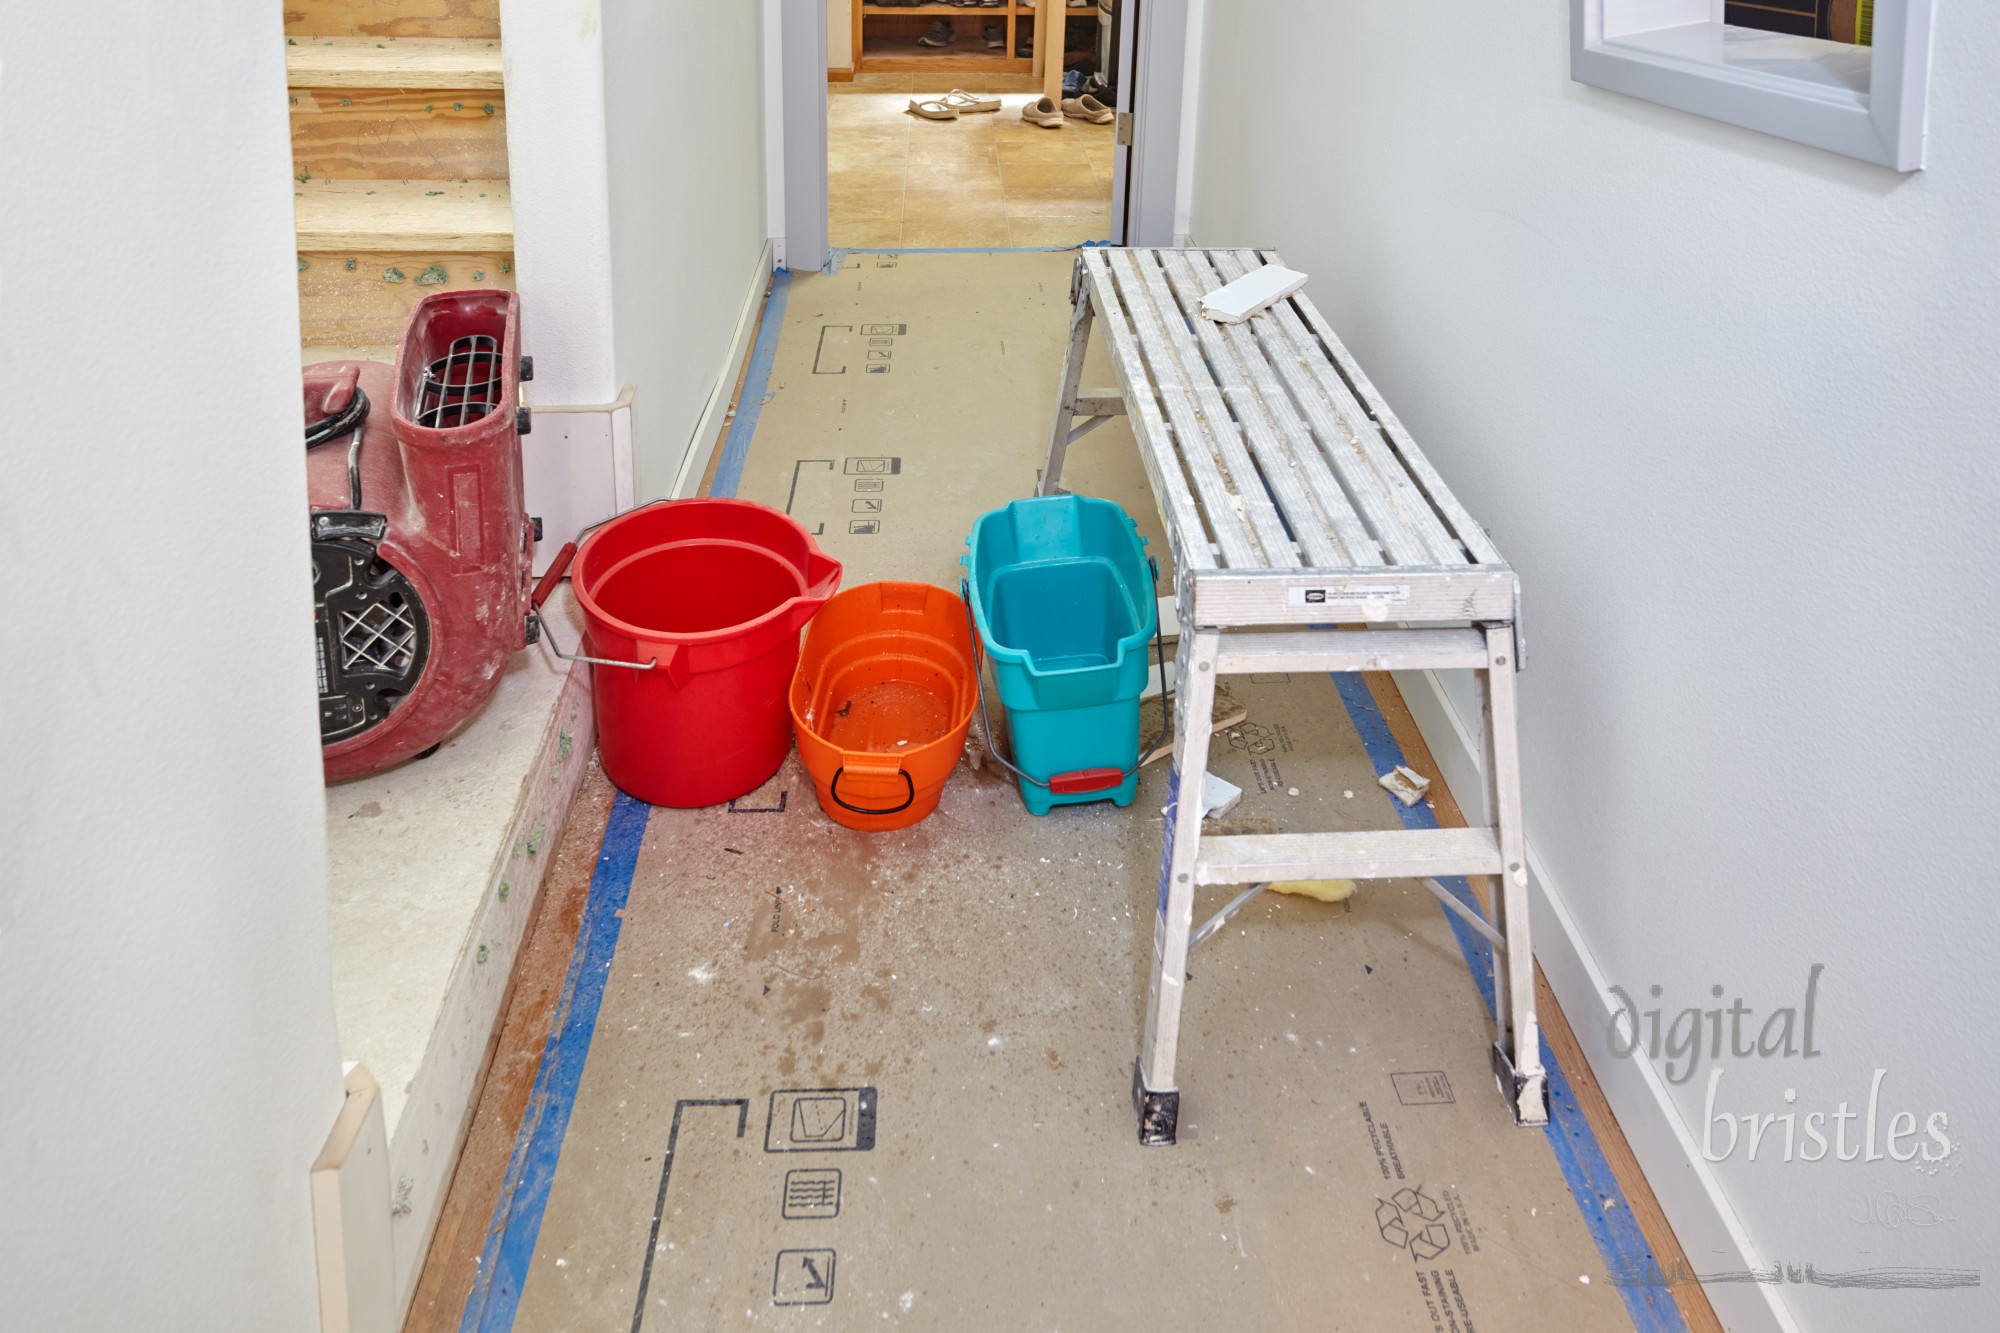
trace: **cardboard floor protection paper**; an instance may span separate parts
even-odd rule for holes
[[[857,834],[826,819],[795,756],[767,786],[721,809],[615,811],[593,898],[629,886],[582,979],[603,989],[593,1017],[573,1009],[544,1069],[542,1141],[527,1143],[499,1249],[518,1255],[475,1326],[527,1331],[902,1327],[947,1330],[1610,1330],[1634,1327],[1544,1131],[1514,1128],[1488,1069],[1491,1021],[1444,911],[1415,883],[1372,881],[1338,905],[1265,893],[1190,957],[1181,1051],[1179,1145],[1142,1149],[1129,1093],[1146,1007],[1167,764],[1147,768],[1135,806],[1074,805],[1034,819],[1001,773],[958,768],[934,816],[900,833]],[[1067,336],[1070,254],[845,255],[832,273],[792,278],[749,452],[718,470],[736,493],[792,512],[847,569],[846,586],[891,577],[956,586],[964,537],[978,512],[1033,491]],[[1245,793],[1214,833],[1393,827],[1399,818],[1331,676],[1231,677],[1247,718],[1215,737],[1212,770]],[[1126,505],[1166,562],[1157,520],[1122,419],[1075,446],[1064,484]],[[1217,887],[1196,902],[1199,923],[1238,891]],[[1098,352],[1085,384],[1112,382]],[[635,851],[612,847],[623,818]]]

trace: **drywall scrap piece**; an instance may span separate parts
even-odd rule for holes
[[[1202,792],[1204,818],[1215,819],[1225,815],[1236,806],[1243,796],[1243,789],[1211,773],[1205,773]]]
[[[1238,324],[1301,290],[1308,281],[1307,275],[1276,265],[1265,265],[1203,296],[1200,305],[1201,316],[1219,323]]]
[[[1403,764],[1398,766],[1382,776],[1377,781],[1405,806],[1413,806],[1426,796],[1431,781]]]

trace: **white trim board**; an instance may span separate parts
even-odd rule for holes
[[[766,240],[744,298],[730,346],[680,466],[669,496],[677,498],[691,497],[699,487],[709,463],[728,425],[728,413],[738,376],[754,341],[776,261],[775,242]]]
[[[1932,0],[1878,0],[1874,11],[1872,48],[1738,27],[1725,22],[1725,0],[1570,0],[1571,79],[1905,172],[1923,168],[1932,34]]]
[[[1697,1270],[1747,1269],[1762,1266],[1750,1241],[1669,1095],[1656,1068],[1645,1059],[1599,1061],[1590,1066],[1670,1224]],[[1573,1030],[1581,1034],[1608,1031],[1612,1015],[1608,983],[1582,943],[1574,920],[1539,862],[1531,832],[1526,861],[1530,877],[1531,927],[1537,959]],[[1486,787],[1477,728],[1468,727],[1435,671],[1393,673],[1396,684],[1443,777],[1471,824],[1491,822],[1484,809]],[[1733,1333],[1799,1333],[1799,1328],[1775,1287],[1767,1284],[1717,1284],[1703,1287],[1720,1320]]]

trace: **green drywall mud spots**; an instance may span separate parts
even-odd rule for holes
[[[414,280],[417,285],[439,285],[445,283],[448,279],[446,272],[439,264],[431,264],[422,271]]]
[[[401,283],[407,280],[406,274],[399,268],[391,267],[383,271],[382,278],[384,282],[393,283]]]

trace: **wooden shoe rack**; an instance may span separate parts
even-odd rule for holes
[[[853,0],[852,61],[854,72],[942,72],[1033,73],[1039,68],[1035,60],[1014,55],[1020,39],[1034,29],[1037,9],[1012,0],[997,6],[964,6],[936,3],[910,7],[890,7],[862,0]],[[952,23],[958,38],[947,48],[927,48],[917,40],[932,23],[942,19]],[[994,52],[983,46],[982,29],[994,21],[1005,26],[1006,46]],[[1063,19],[1097,17],[1097,7],[1068,9],[1062,0],[1046,0]]]

